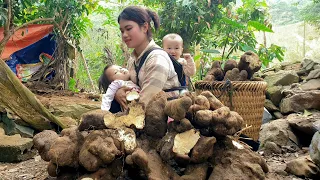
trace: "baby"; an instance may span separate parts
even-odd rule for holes
[[[100,91],[105,92],[105,94],[103,94],[101,108],[103,110],[109,111],[111,106],[111,104],[114,99],[115,94],[119,88],[124,87],[124,86],[129,87],[138,92],[140,91],[140,88],[130,80],[130,78],[129,71],[126,69],[116,65],[107,65],[104,69],[103,74],[100,76],[99,81],[99,87]]]
[[[163,44],[163,49],[169,54],[175,58],[183,67],[184,74],[186,75],[186,82],[188,82],[189,78],[195,75],[196,71],[196,69],[195,64],[193,59],[189,53],[183,54],[183,57],[185,58],[181,58],[181,57],[183,50],[183,40],[180,35],[173,33],[165,35],[162,42]]]

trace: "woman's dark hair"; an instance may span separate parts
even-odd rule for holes
[[[107,69],[111,67],[113,65],[108,65],[104,68],[103,72],[100,77],[98,81],[98,84],[100,93],[105,93],[107,90],[111,82],[110,82],[105,73]]]
[[[152,37],[151,25],[151,21],[153,21],[154,27],[156,31],[159,28],[160,24],[159,16],[154,12],[148,9],[143,8],[138,6],[130,6],[128,7],[127,7],[122,11],[118,17],[118,23],[119,23],[121,19],[126,20],[133,21],[137,23],[137,24],[141,26],[145,23],[148,23],[149,27],[147,34],[148,38],[151,39]]]

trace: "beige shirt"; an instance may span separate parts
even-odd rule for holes
[[[167,53],[163,50],[153,50],[147,57],[145,62],[142,66],[139,73],[139,85],[141,89],[140,96],[140,101],[146,105],[152,97],[158,93],[163,90],[169,89],[180,86],[177,75],[174,69],[174,67]],[[135,52],[132,53],[132,57],[128,60],[127,68],[130,74],[130,79],[135,83],[137,83],[136,77],[135,66],[134,64],[139,64],[141,58],[146,51],[153,47],[159,48],[152,39],[145,50],[137,57]],[[180,94],[178,91],[175,91],[166,93],[168,98],[172,97],[176,97]]]

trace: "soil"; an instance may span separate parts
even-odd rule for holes
[[[18,163],[0,163],[0,180],[56,180],[56,178],[49,177],[47,171],[47,166],[48,162],[43,161],[39,155],[37,155],[32,159]],[[266,156],[265,158],[269,167],[269,172],[266,177],[267,180],[302,180],[302,178],[289,174],[287,174],[284,170],[286,166],[286,162],[287,162],[298,157],[306,155],[309,152],[305,149],[295,153],[286,153],[279,155]]]

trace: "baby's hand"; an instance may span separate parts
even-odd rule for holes
[[[185,60],[192,60],[191,54],[189,53],[184,53],[183,55]]]

